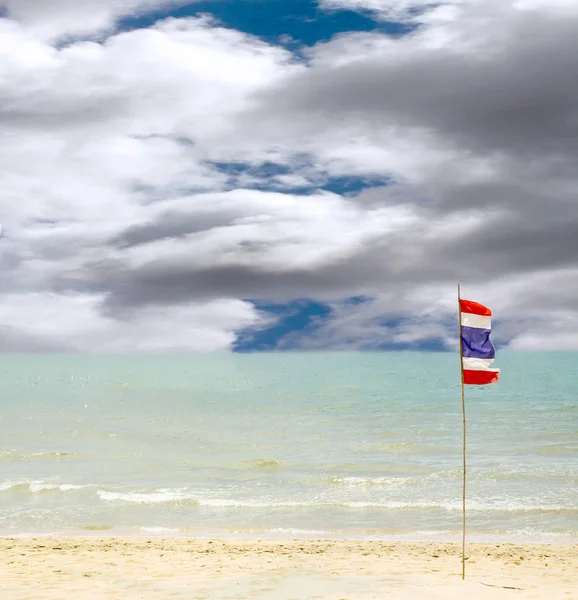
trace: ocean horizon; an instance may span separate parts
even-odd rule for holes
[[[309,352],[134,356],[6,354],[0,362],[0,536],[73,535],[235,537],[287,537],[415,540],[458,540],[461,532],[462,425],[459,359],[456,353],[404,352]],[[495,364],[503,370],[499,384],[466,389],[468,433],[468,539],[566,543],[578,541],[578,407],[574,377],[578,352],[529,353],[501,351]]]

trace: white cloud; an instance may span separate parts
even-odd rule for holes
[[[190,351],[195,352],[212,352],[229,350],[236,338],[236,331],[256,325],[261,319],[252,304],[238,300],[217,300],[180,307],[158,307],[136,310],[120,322],[104,315],[99,311],[100,297],[93,295],[73,294],[29,293],[5,297],[0,302],[0,316],[2,339],[0,349],[37,350],[35,349],[93,353],[168,352]]]
[[[192,19],[164,23],[154,30],[137,31],[112,37],[105,44],[79,43],[59,51],[30,37],[27,31],[7,21],[0,21],[1,34],[6,31],[9,43],[1,46],[4,60],[0,60],[0,74],[4,82],[0,118],[3,134],[0,149],[3,194],[0,203],[8,227],[27,218],[91,222],[114,221],[122,227],[139,218],[144,201],[188,190],[219,189],[227,178],[206,162],[208,149],[196,141],[223,127],[230,115],[241,107],[250,91],[274,79],[277,67],[286,57],[284,53],[235,32],[212,28],[206,21]]]
[[[385,20],[396,21],[406,21],[421,20],[428,11],[436,11],[468,2],[468,0],[319,0],[319,5],[324,8],[331,10],[355,10],[372,11],[376,13]]]
[[[509,350],[530,351],[578,351],[578,321],[575,315],[569,315],[561,322],[560,320],[554,323],[545,323],[537,330],[525,332],[511,341],[509,345]]]
[[[578,9],[574,0],[319,0],[319,5],[323,8],[331,10],[346,10],[371,11],[376,13],[384,19],[394,21],[409,21],[419,23],[428,23],[446,21],[456,21],[465,16],[473,9],[480,15],[484,14],[490,16],[493,11],[513,9],[523,11],[531,11],[538,10],[553,14],[561,14],[576,15]]]
[[[6,230],[0,247],[4,288],[12,291],[4,297],[1,320],[12,333],[12,347],[109,351],[178,349],[213,350],[229,348],[236,338],[234,332],[261,320],[251,305],[236,299],[216,298],[168,309],[150,308],[132,311],[122,322],[103,315],[99,307],[107,294],[58,291],[58,281],[87,263],[97,265],[104,260],[114,260],[114,253],[105,244],[132,225],[155,217],[157,203],[183,193],[221,189],[228,178],[208,162],[207,148],[198,144],[195,137],[207,136],[243,104],[249,92],[275,77],[278,65],[287,59],[285,53],[236,32],[212,27],[205,19],[191,19],[161,23],[156,29],[131,32],[110,37],[105,43],[79,42],[58,50],[46,42],[39,41],[33,27],[23,18],[24,25],[1,19],[0,73],[4,83],[2,93],[0,158],[2,162],[0,212]]]
[[[21,23],[32,35],[41,39],[52,40],[67,36],[77,36],[88,35],[109,30],[114,26],[115,22],[119,17],[149,12],[182,4],[179,0],[25,0],[1,0],[0,6],[6,9],[10,18]]]
[[[578,4],[572,0],[515,0],[513,4],[518,9],[527,11],[540,10],[554,14],[574,16],[578,13]]]

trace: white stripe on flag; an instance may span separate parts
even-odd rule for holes
[[[489,369],[495,359],[489,359],[473,358],[463,357],[463,370],[490,371],[499,371],[499,369]]]
[[[470,327],[483,329],[487,330],[491,330],[491,317],[478,315],[462,312],[461,315],[461,325],[465,327]]]

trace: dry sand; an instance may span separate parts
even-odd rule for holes
[[[293,540],[289,541],[116,538],[103,539],[57,538],[0,539],[2,558],[0,562],[0,600],[85,600],[213,599],[338,600],[393,599],[416,600],[464,598],[468,600],[499,599],[578,600],[578,546],[548,545],[474,544],[468,546],[467,579],[462,583],[460,575],[460,548],[457,544],[434,543],[395,543],[364,541],[325,541]]]

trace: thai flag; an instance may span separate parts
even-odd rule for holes
[[[490,365],[494,362],[495,350],[490,340],[492,311],[481,304],[472,301],[460,299],[461,348],[463,379],[464,384],[477,385],[483,385],[498,382],[499,369],[492,369]]]

